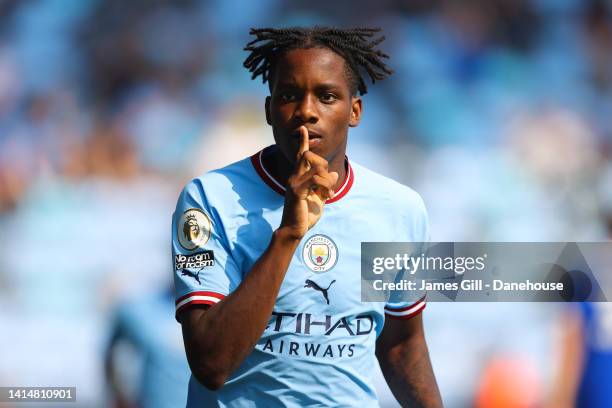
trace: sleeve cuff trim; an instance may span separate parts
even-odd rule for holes
[[[180,297],[175,301],[176,307],[176,311],[189,304],[208,304],[210,305],[215,304],[222,300],[226,296],[219,293],[206,291],[196,291]]]
[[[421,303],[425,303],[426,297],[426,295],[425,295],[415,302],[407,306],[403,306],[407,303],[401,303],[389,304],[389,303],[385,305],[385,312],[402,312],[407,311],[421,304]]]
[[[416,315],[422,311],[426,306],[426,302],[420,301],[415,304],[407,308],[400,309],[396,310],[390,310],[385,307],[385,315],[394,318],[404,319],[408,319]]]

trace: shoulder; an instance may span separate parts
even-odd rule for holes
[[[392,179],[367,168],[357,163],[351,162],[351,166],[355,174],[355,184],[359,191],[377,198],[377,201],[387,202],[391,205],[406,209],[407,206],[414,210],[425,212],[425,204],[421,196],[415,190]]]
[[[157,307],[159,303],[159,293],[146,293],[123,299],[115,306],[114,312],[120,323],[128,327],[136,325],[150,318],[152,313],[156,313]]]
[[[423,242],[429,240],[429,221],[425,203],[419,194],[413,189],[390,178],[377,173],[358,164],[351,163],[354,172],[355,204],[362,208],[368,208],[370,216],[376,216],[378,221],[388,226],[390,231],[396,231],[395,239],[402,239],[408,241]]]
[[[246,196],[257,194],[257,189],[259,186],[258,179],[250,157],[228,165],[222,168],[213,170],[196,177],[189,181],[183,189],[179,198],[179,202],[191,202],[206,207],[223,207],[228,208],[237,203]]]
[[[252,167],[251,158],[246,158],[218,169],[212,170],[196,177],[189,181],[185,186],[185,190],[191,193],[195,193],[206,194],[218,191],[226,191],[237,184],[241,184],[247,182],[253,178],[254,172]]]

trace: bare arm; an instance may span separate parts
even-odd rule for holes
[[[218,389],[224,384],[227,378],[240,364],[252,350],[266,327],[291,258],[298,243],[290,239],[279,230],[275,232],[270,245],[244,280],[235,291],[213,307],[194,307],[184,310],[179,316],[182,326],[187,357],[194,376],[207,388]]]
[[[553,408],[572,408],[575,404],[579,383],[582,371],[583,359],[583,347],[582,320],[579,314],[575,311],[566,311],[562,318],[558,328],[559,332],[559,346],[557,351],[557,371],[551,388],[552,392],[546,406]]]
[[[325,200],[333,195],[333,187],[339,178],[337,173],[327,171],[327,161],[308,151],[308,131],[303,127],[302,140],[296,167],[293,174],[289,177],[281,225],[273,234],[270,244],[235,291],[212,307],[194,307],[186,309],[179,314],[189,364],[196,379],[207,388],[215,390],[220,388],[231,374],[251,352],[267,326],[283,280],[294,253],[304,235],[321,217]]]
[[[384,376],[393,394],[403,407],[421,407],[434,408],[443,407],[442,402],[429,357],[428,348],[425,340],[421,314],[408,320],[394,319],[390,318],[386,319],[384,327],[376,345],[376,353]]]

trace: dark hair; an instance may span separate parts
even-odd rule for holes
[[[298,27],[277,29],[271,28],[252,28],[249,33],[255,36],[255,39],[246,44],[244,50],[251,52],[242,65],[252,73],[252,80],[261,74],[263,83],[269,80],[274,68],[274,64],[277,58],[289,50],[303,48],[313,48],[319,46],[328,48],[345,58],[351,91],[354,95],[358,90],[361,95],[367,93],[367,87],[360,71],[366,71],[373,84],[377,80],[382,80],[394,72],[383,62],[383,58],[390,57],[375,47],[385,39],[385,36],[373,37],[382,30],[378,28],[365,28],[343,29],[316,26],[311,28]]]

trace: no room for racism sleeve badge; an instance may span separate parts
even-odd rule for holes
[[[181,216],[177,223],[177,237],[180,245],[186,250],[191,251],[202,247],[209,240],[212,226],[210,219],[202,210],[192,208],[185,211]]]

